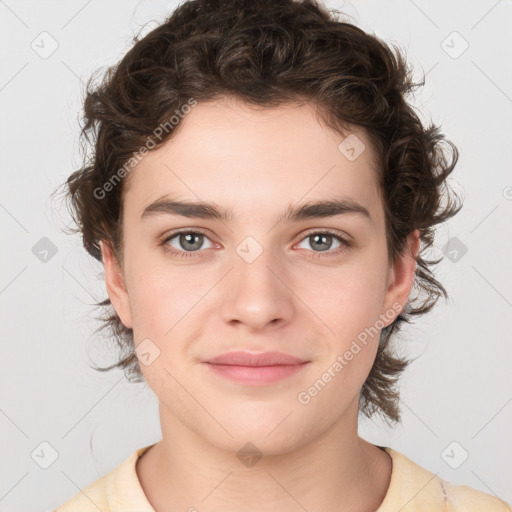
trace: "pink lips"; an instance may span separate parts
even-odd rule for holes
[[[205,362],[209,368],[219,375],[242,384],[258,386],[267,385],[277,382],[290,376],[298,372],[305,367],[308,361],[286,354],[278,352],[253,353],[244,351],[236,351],[219,355]]]

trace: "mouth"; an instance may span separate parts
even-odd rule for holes
[[[283,380],[296,374],[306,367],[310,361],[298,358],[285,353],[275,352],[253,353],[240,351],[223,354],[204,362],[207,367],[217,375],[240,384],[254,386],[263,386],[272,384]]]

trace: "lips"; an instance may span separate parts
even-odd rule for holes
[[[219,355],[204,362],[207,367],[216,375],[234,382],[247,386],[265,386],[270,385],[296,374],[310,362],[288,354],[277,352],[254,353],[243,351],[236,351]]]
[[[259,367],[264,366],[287,365],[295,365],[304,363],[308,361],[280,352],[270,352],[254,353],[243,351],[236,351],[219,355],[205,362],[215,364],[230,365]]]

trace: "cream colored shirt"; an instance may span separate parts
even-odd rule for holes
[[[455,485],[442,480],[432,473],[424,469],[400,453],[388,447],[383,448],[391,456],[393,464],[390,484],[384,499],[377,512],[512,512],[512,507],[496,497],[467,486]],[[135,451],[123,462],[107,474],[88,486],[53,512],[127,512],[155,512],[145,495],[137,476],[135,466],[137,458],[153,445],[148,445]]]

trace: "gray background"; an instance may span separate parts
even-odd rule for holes
[[[101,278],[102,265],[86,255],[78,239],[61,231],[70,220],[62,205],[51,201],[50,194],[80,163],[78,136],[83,82],[99,67],[113,64],[130,48],[132,35],[150,20],[162,21],[176,3],[160,1],[24,1],[0,0],[0,47],[1,167],[0,216],[2,239],[0,278],[1,335],[0,470],[0,511],[51,510],[122,462],[133,450],[160,439],[157,402],[146,384],[128,384],[120,371],[101,375],[88,367],[89,362],[106,363],[115,357],[100,346],[105,341],[93,333],[97,325],[91,304],[108,296]],[[433,255],[440,255],[449,242],[449,258],[439,265],[437,274],[450,293],[451,299],[404,331],[401,347],[410,355],[420,356],[401,380],[403,423],[393,431],[377,420],[360,422],[360,434],[373,443],[392,447],[447,481],[465,484],[512,502],[512,449],[511,322],[512,314],[510,217],[512,206],[511,145],[512,81],[512,1],[381,1],[327,2],[328,6],[342,8],[359,26],[405,48],[418,80],[426,72],[426,84],[413,100],[424,117],[442,125],[445,133],[460,148],[461,156],[451,183],[466,199],[462,212],[440,231]],[[56,249],[41,262],[41,248],[50,242]],[[54,449],[58,458],[45,470],[41,466],[51,462]],[[53,44],[59,47],[48,57]]]

